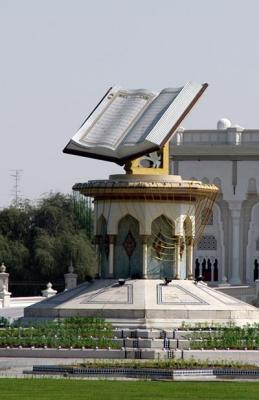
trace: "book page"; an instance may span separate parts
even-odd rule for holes
[[[145,91],[120,91],[115,94],[110,95],[111,99],[103,111],[95,120],[82,136],[79,141],[82,145],[93,146],[103,146],[112,148],[116,148],[117,145],[121,140],[131,125],[132,125],[148,103],[150,102],[154,95],[151,93],[145,93]]]
[[[143,142],[148,134],[151,130],[180,92],[183,87],[175,89],[166,89],[161,92],[152,102],[139,119],[128,134],[122,143],[124,145],[133,145],[137,143]]]
[[[188,82],[182,89],[176,97],[167,108],[163,113],[163,115],[157,121],[155,125],[151,127],[150,131],[146,137],[146,140],[158,145],[162,144],[164,140],[169,140],[168,134],[173,134],[172,129],[175,129],[180,122],[186,115],[191,109],[203,92],[207,87],[207,84],[202,85],[198,83],[192,82]]]

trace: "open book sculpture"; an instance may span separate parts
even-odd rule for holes
[[[125,90],[117,86],[110,88],[103,98],[87,118],[74,136],[69,142],[63,151],[66,153],[105,160],[116,162],[121,165],[144,154],[159,150],[172,136],[179,125],[200,97],[208,85],[189,82],[185,86],[178,88],[169,88],[157,93],[146,90]]]

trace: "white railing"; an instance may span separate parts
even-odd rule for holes
[[[198,145],[222,145],[226,144],[233,145],[247,145],[257,143],[259,144],[259,130],[245,130],[241,131],[234,128],[230,128],[226,130],[188,130],[177,132],[173,137],[171,143],[178,146],[191,145],[193,146]]]

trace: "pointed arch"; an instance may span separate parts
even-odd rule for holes
[[[142,274],[142,245],[140,236],[139,231],[139,222],[136,218],[129,214],[127,214],[118,221],[118,234],[116,240],[115,248],[114,269],[114,274],[116,278],[140,278]]]
[[[151,278],[158,278],[173,277],[173,268],[175,261],[175,222],[164,214],[162,214],[154,219],[151,224],[151,242],[148,267],[148,276]]]

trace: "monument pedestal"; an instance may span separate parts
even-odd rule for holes
[[[215,323],[225,324],[231,321],[241,326],[248,323],[259,322],[259,310],[254,307],[200,283],[188,280],[174,280],[166,284],[162,280],[146,279],[126,280],[123,285],[116,280],[102,279],[88,283],[84,283],[75,288],[59,294],[25,309],[25,317],[50,318],[62,318],[74,316],[104,318],[112,323],[116,327],[151,328],[161,329],[179,327],[184,323],[193,324],[202,322],[210,324]]]
[[[98,271],[103,279],[80,285],[27,308],[24,313],[26,318],[62,318],[74,316],[104,318],[117,327],[150,328],[161,329],[179,327],[185,322],[191,324],[201,322],[210,324],[215,323],[222,324],[232,322],[241,325],[248,323],[259,322],[259,310],[254,307],[213,289],[202,283],[196,283],[191,279],[193,275],[193,248],[196,238],[195,233],[199,231],[202,221],[199,214],[205,208],[212,207],[218,190],[214,185],[206,185],[195,181],[183,181],[180,176],[160,175],[116,175],[105,181],[92,181],[74,186],[82,195],[94,198],[94,205],[96,246],[98,253]]]

